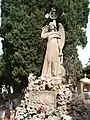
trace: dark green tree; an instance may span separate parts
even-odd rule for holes
[[[2,58],[2,56],[0,56],[0,78],[1,78],[3,70]]]
[[[5,71],[5,62],[3,58],[3,55],[0,55],[0,86],[5,83],[6,83],[5,78],[3,75],[4,75]]]
[[[78,58],[77,49],[77,45],[81,45],[84,48],[87,42],[86,37],[86,32],[81,28],[86,28],[87,26],[89,9],[88,8],[89,0],[55,0],[16,0],[18,1],[12,0],[3,0],[1,1],[2,17],[2,21],[1,28],[0,33],[1,31],[1,37],[4,38],[3,45],[3,49],[4,53],[3,57],[5,61],[6,65],[5,69],[8,76],[7,78],[9,82],[14,84],[18,83],[25,86],[24,83],[26,83],[28,75],[32,72],[36,75],[39,76],[41,72],[44,56],[46,44],[46,42],[41,39],[41,29],[43,25],[48,24],[44,16],[46,12],[49,12],[52,4],[58,7],[58,10],[59,16],[57,21],[62,23],[65,29],[66,33],[66,43],[64,49],[64,64],[67,74],[67,79],[69,79],[70,75],[73,79],[73,81],[74,81],[80,78],[82,73],[82,67],[81,63]],[[65,15],[61,16],[64,11]]]

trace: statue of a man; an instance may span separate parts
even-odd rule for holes
[[[57,20],[53,20],[53,22],[50,22],[48,26],[47,24],[44,28],[43,26],[41,36],[44,40],[44,38],[47,38],[48,42],[47,40],[47,46],[45,58],[43,68],[41,77],[43,78],[41,79],[50,79],[54,76],[59,76],[61,73],[61,68],[63,61],[63,55],[62,50],[64,46],[65,40],[65,34],[64,29],[61,23],[57,24],[59,25],[59,30],[57,30],[56,21]]]

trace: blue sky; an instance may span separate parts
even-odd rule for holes
[[[81,60],[83,67],[87,66],[84,64],[87,64],[88,60],[90,57],[90,13],[88,17],[88,22],[86,31],[87,39],[88,42],[85,48],[83,50],[79,45],[78,49],[79,59]],[[0,37],[0,55],[3,54],[1,40],[2,40]],[[1,16],[0,18],[0,26],[1,24]],[[0,16],[1,14],[1,9],[0,11]],[[1,0],[0,1],[0,6],[1,4]]]

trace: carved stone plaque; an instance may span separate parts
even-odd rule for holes
[[[37,107],[40,107],[41,103],[42,104],[48,109],[54,109],[56,106],[56,102],[55,91],[31,91],[29,101],[30,99],[30,105]]]

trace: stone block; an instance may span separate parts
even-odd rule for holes
[[[56,106],[56,98],[55,91],[31,91],[29,97],[30,105],[33,106],[37,107],[38,108],[42,105],[47,109],[53,109],[54,110]]]

